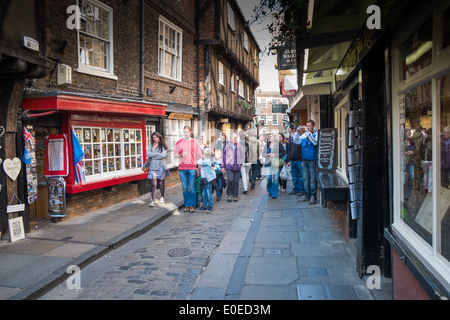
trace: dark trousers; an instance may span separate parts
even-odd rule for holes
[[[239,187],[239,185],[240,171],[225,170],[227,171],[227,181],[228,179],[227,185],[228,183],[227,190],[227,194],[228,196],[232,196],[236,198],[238,197]]]
[[[260,164],[259,162],[251,165],[250,183],[253,185],[255,184],[256,180],[256,178],[261,176]]]

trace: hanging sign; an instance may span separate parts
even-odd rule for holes
[[[17,158],[11,159],[5,159],[5,161],[3,163],[3,167],[6,174],[14,181],[16,180],[21,170],[21,163],[20,159],[16,157]]]
[[[46,142],[46,159],[45,176],[48,177],[63,176],[67,176],[69,172],[68,146],[68,144],[66,135],[62,134],[56,135],[50,135]]]
[[[7,207],[7,213],[11,213],[24,211],[25,209],[25,205],[21,203],[21,202],[15,193],[14,193],[12,198],[11,199],[9,204]],[[15,205],[11,205],[11,204],[14,199],[15,197],[19,203],[20,204]]]

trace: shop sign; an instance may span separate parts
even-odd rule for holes
[[[138,124],[142,124],[143,120],[142,118],[125,117],[108,115],[85,115],[73,114],[71,118],[73,119],[71,120],[84,121],[95,122],[116,123],[123,123]]]
[[[297,61],[296,42],[294,41],[289,41],[284,45],[279,47],[277,51],[278,59],[278,70],[284,70],[297,69]]]
[[[191,114],[177,113],[173,113],[173,112],[167,117],[170,119],[187,120],[191,120],[192,116]]]
[[[286,111],[288,107],[288,105],[286,104],[273,104],[272,107],[272,113],[286,113]]]

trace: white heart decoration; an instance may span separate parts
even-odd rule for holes
[[[22,164],[20,159],[16,157],[11,160],[12,159],[5,159],[3,163],[3,167],[6,174],[14,181],[15,181],[19,174],[21,170],[21,166]]]

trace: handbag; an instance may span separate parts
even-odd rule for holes
[[[146,162],[144,164],[141,169],[145,172],[149,172],[151,161],[152,159],[151,158],[147,158]]]
[[[270,160],[271,162],[272,167],[278,168],[282,166],[283,166],[284,160],[281,158],[272,157]]]
[[[285,164],[284,164],[282,169],[281,170],[279,175],[282,180],[292,180],[291,168]]]

